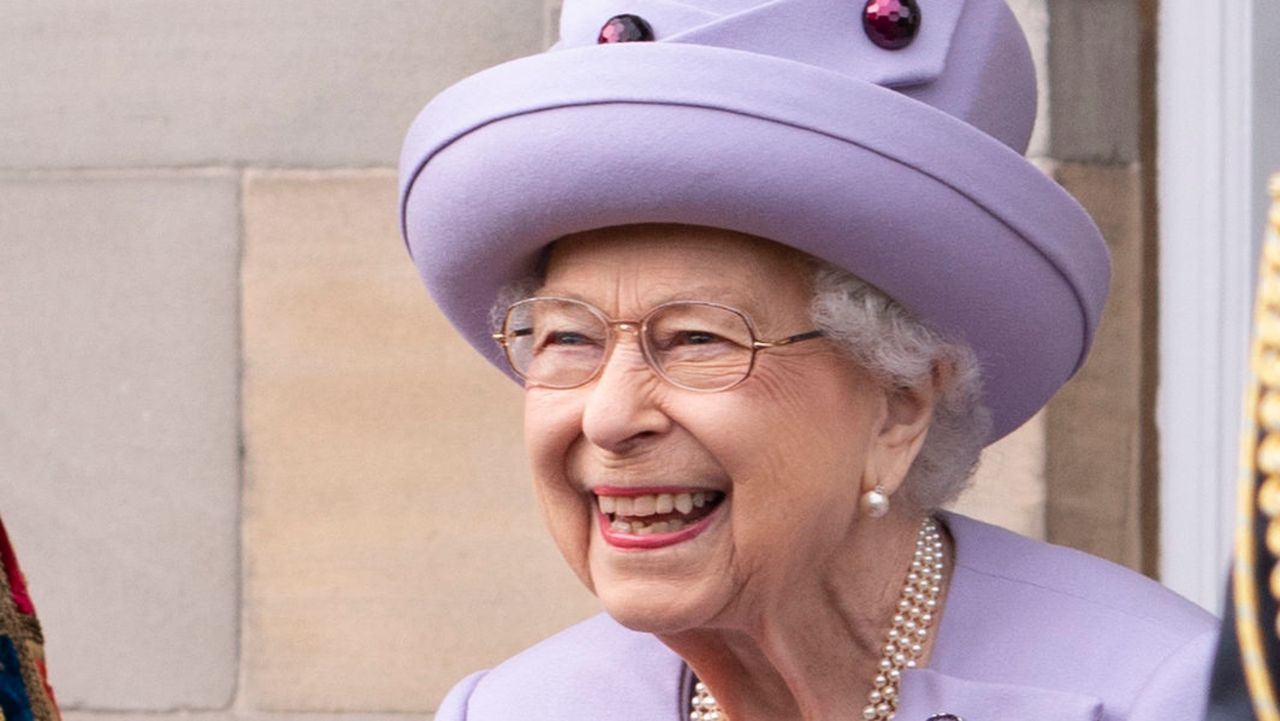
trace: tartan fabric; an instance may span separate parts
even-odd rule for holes
[[[48,684],[43,648],[43,638],[26,583],[3,525],[0,520],[0,720],[5,721],[59,721],[60,715],[51,689]]]

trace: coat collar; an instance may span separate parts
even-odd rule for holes
[[[900,706],[895,715],[896,721],[1003,721],[1007,719],[1034,719],[1038,721],[1100,721],[1104,704],[1099,698],[1072,692],[1029,685],[973,681],[954,674],[963,672],[965,649],[956,647],[980,642],[956,616],[964,614],[948,613],[947,606],[963,606],[950,596],[940,619],[938,643],[952,646],[940,655],[935,647],[935,660],[940,661],[939,667],[906,670],[902,677]],[[982,568],[994,558],[1006,533],[964,516],[941,511],[937,517],[947,528],[955,543],[952,590],[965,588],[964,576],[976,568]],[[692,675],[684,664],[679,691],[679,703],[686,704],[692,693]],[[1018,663],[1018,659],[1011,657],[1009,662]]]
[[[960,678],[929,669],[911,669],[903,673],[900,705],[894,719],[898,721],[953,721],[952,717],[965,721],[992,721],[996,719],[1035,719],[1039,721],[1097,721],[1101,718],[1102,702],[1096,698],[1058,690],[1018,685],[983,683]]]
[[[903,675],[900,691],[901,701],[895,716],[895,721],[1005,721],[1011,719],[1033,719],[1037,721],[1101,721],[1103,705],[1100,699],[1058,690],[1023,685],[982,683],[927,669],[908,669]],[[693,676],[687,666],[683,666],[676,704],[682,719],[692,694]]]
[[[994,719],[1035,719],[1039,721],[1098,721],[1102,713],[1102,702],[1098,698],[1055,689],[1020,684],[990,683],[971,680],[955,674],[963,673],[964,659],[968,654],[961,646],[981,641],[971,637],[965,624],[960,623],[957,613],[948,613],[948,608],[959,610],[966,585],[965,575],[984,564],[996,554],[998,544],[989,527],[963,516],[942,511],[938,516],[950,533],[955,543],[955,556],[952,571],[951,593],[944,607],[938,630],[938,643],[951,647],[945,649],[935,648],[934,665],[928,668],[906,670],[903,675],[900,706],[895,717],[898,721],[952,721],[952,717],[966,721],[990,721]],[[1019,662],[1011,656],[1010,663]]]

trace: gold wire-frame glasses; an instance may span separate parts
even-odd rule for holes
[[[731,389],[749,378],[759,352],[824,336],[820,329],[773,340],[760,339],[749,316],[735,308],[707,301],[678,300],[657,305],[638,320],[614,319],[587,302],[570,298],[550,296],[524,299],[508,306],[501,330],[491,336],[502,347],[512,370],[529,384],[552,389],[572,389],[589,383],[599,376],[613,350],[619,332],[637,335],[644,360],[659,377],[679,388],[701,392],[718,392]]]

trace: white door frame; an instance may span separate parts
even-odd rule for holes
[[[1254,219],[1258,211],[1252,161],[1253,44],[1247,21],[1254,17],[1253,0],[1162,0],[1160,4],[1158,78],[1158,138],[1160,377],[1156,414],[1160,440],[1160,570],[1162,582],[1215,613],[1220,613],[1234,520],[1234,497],[1239,456],[1241,403],[1246,369],[1254,267]]]

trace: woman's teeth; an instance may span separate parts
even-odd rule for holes
[[[649,494],[630,496],[616,496],[602,495],[597,497],[600,511],[609,516],[609,529],[616,533],[643,535],[670,533],[681,530],[711,510],[701,510],[718,501],[722,494],[713,491],[707,492]],[[693,518],[681,517],[692,514]]]
[[[651,523],[636,521],[629,522],[625,520],[616,519],[610,522],[610,529],[616,533],[622,533],[634,535],[647,535],[669,533],[681,530],[687,525],[683,520],[676,519]]]
[[[698,493],[660,494],[652,494],[633,496],[598,496],[599,507],[602,513],[642,517],[668,513],[675,511],[686,514],[690,513],[695,508],[703,508],[715,493],[697,492]]]

